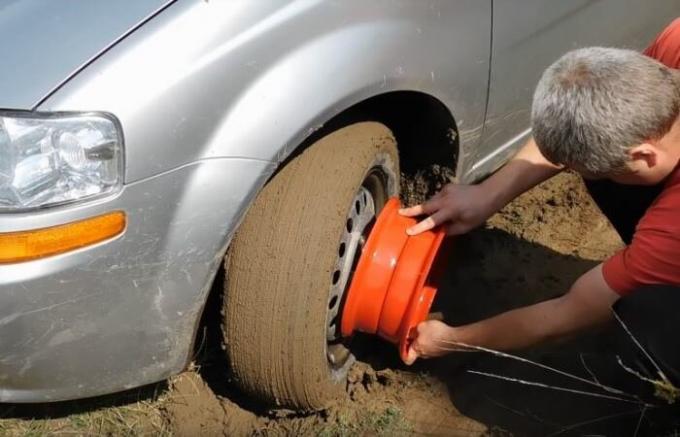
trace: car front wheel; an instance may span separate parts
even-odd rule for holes
[[[321,408],[344,393],[346,377],[353,358],[339,332],[341,312],[346,290],[363,243],[378,213],[389,197],[398,194],[399,167],[396,143],[389,129],[376,122],[363,122],[342,128],[320,139],[293,158],[268,182],[252,205],[232,242],[225,261],[226,271],[223,329],[225,348],[234,379],[243,390],[273,405],[306,410]]]

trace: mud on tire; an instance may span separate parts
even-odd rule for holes
[[[333,370],[327,358],[327,315],[329,304],[329,293],[341,235],[355,195],[368,175],[377,173],[382,175],[385,195],[397,195],[399,170],[396,143],[390,131],[380,123],[366,122],[348,126],[323,137],[290,161],[269,181],[250,208],[231,245],[225,261],[226,270],[223,330],[225,347],[234,380],[244,391],[273,405],[306,410],[322,408],[331,400],[344,394],[347,369]]]

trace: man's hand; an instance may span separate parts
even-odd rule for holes
[[[602,274],[601,264],[581,276],[574,284],[568,293],[562,296],[524,307],[515,309],[478,322],[462,326],[451,327],[441,322],[433,320],[422,322],[416,327],[416,334],[409,349],[406,363],[411,364],[418,358],[428,358],[440,356],[449,352],[467,350],[464,345],[473,345],[495,350],[506,351],[524,348],[577,333],[589,328],[609,321],[613,318],[611,306],[620,296],[607,285]]]
[[[428,201],[420,205],[400,210],[401,215],[412,217],[425,215],[429,216],[406,231],[410,235],[415,235],[442,224],[449,235],[463,234],[478,226],[513,199],[520,194],[560,172],[562,168],[551,163],[542,155],[534,140],[530,139],[514,158],[493,175],[478,185],[448,184]]]
[[[452,183],[447,185],[430,199],[422,204],[399,210],[400,214],[409,217],[427,215],[429,216],[407,230],[408,235],[415,235],[426,231],[440,225],[444,226],[447,234],[452,235],[463,234],[480,225],[493,214],[496,210],[490,201],[490,197],[484,191],[483,187],[479,185],[465,185]]]
[[[455,329],[438,320],[427,320],[419,324],[416,328],[416,333],[409,348],[406,364],[411,365],[418,358],[431,358],[441,356],[459,349],[455,344],[456,338]]]

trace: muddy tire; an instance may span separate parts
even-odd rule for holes
[[[345,393],[346,375],[352,360],[345,359],[342,366],[333,366],[328,354],[329,346],[327,335],[329,324],[340,323],[335,316],[329,323],[329,307],[341,304],[328,292],[337,281],[338,249],[358,192],[369,183],[377,212],[388,196],[397,194],[399,169],[396,143],[390,131],[382,124],[367,122],[348,126],[325,136],[288,162],[267,184],[254,202],[232,243],[225,261],[226,271],[223,331],[226,351],[234,380],[246,392],[272,405],[305,410],[319,409]]]

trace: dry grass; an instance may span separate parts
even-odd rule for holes
[[[341,415],[334,421],[317,430],[319,437],[345,437],[361,435],[379,436],[412,435],[412,426],[406,419],[402,411],[395,407],[389,407],[379,410],[367,410],[355,417],[350,417],[346,415]]]
[[[24,436],[28,437],[68,435],[77,436],[171,436],[168,425],[161,412],[168,395],[162,387],[147,387],[139,390],[87,400],[60,403],[56,404],[4,406],[0,408],[0,436]]]

